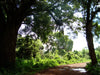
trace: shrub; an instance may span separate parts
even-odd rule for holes
[[[100,65],[98,64],[94,65],[94,66],[90,63],[88,63],[86,67],[86,69],[90,74],[95,75],[100,75]]]
[[[17,44],[16,42],[17,46],[16,53],[17,57],[27,59],[32,59],[30,58],[35,57],[37,52],[39,52],[39,49],[40,51],[43,47],[42,43],[39,39],[35,40],[34,40],[29,36],[25,36],[27,37],[19,37],[17,40]]]

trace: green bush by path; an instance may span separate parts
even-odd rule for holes
[[[98,64],[97,64],[93,66],[92,67],[91,63],[88,63],[86,67],[86,70],[92,75],[100,75],[100,65]]]
[[[86,67],[86,70],[92,74],[93,75],[100,75],[100,46],[98,47],[97,47],[95,51],[98,62],[99,63],[93,66],[92,67],[91,63],[88,63]]]
[[[94,65],[91,64],[91,62],[87,64],[86,69],[91,75],[100,75],[100,59],[98,59],[98,64]]]

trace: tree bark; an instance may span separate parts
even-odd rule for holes
[[[18,30],[21,25],[22,22],[26,16],[31,15],[29,14],[33,11],[28,11],[31,10],[31,6],[34,5],[35,5],[36,1],[37,0],[21,0],[19,9],[17,6],[17,4],[15,0],[8,0],[6,1],[4,0],[3,3],[0,3],[0,67],[9,67],[15,64],[16,52],[15,54],[16,44]]]
[[[16,25],[10,25],[9,27],[8,23],[6,26],[5,25],[1,25],[4,26],[6,27],[1,28],[0,29],[1,33],[0,31],[1,38],[0,36],[0,67],[8,67],[16,65],[15,64],[16,53],[15,52],[16,45],[17,35],[18,29],[14,26]],[[4,29],[3,30],[3,28],[4,28]]]
[[[92,65],[98,64],[97,63],[97,61],[95,51],[93,41],[93,36],[91,30],[91,28],[92,24],[90,23],[89,22],[86,26],[86,35],[87,43],[89,51],[90,59],[91,57]]]
[[[86,17],[87,15],[86,22],[86,38],[89,51],[90,59],[91,57],[92,65],[98,64],[97,63],[97,61],[94,47],[93,40],[92,27],[92,20],[94,19],[91,19],[91,16],[94,16],[90,14],[92,13],[89,12],[91,12],[90,7],[91,9],[91,0],[88,0],[87,7],[87,13]]]

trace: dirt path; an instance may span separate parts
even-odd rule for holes
[[[81,72],[73,70],[71,69],[76,68],[84,68],[86,65],[86,63],[79,63],[75,64],[63,65],[56,67],[52,68],[39,72],[33,75],[90,75],[86,72]]]

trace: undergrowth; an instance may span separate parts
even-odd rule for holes
[[[49,53],[43,55],[42,56],[39,52],[36,57],[29,60],[27,59],[22,59],[16,58],[16,65],[13,69],[5,68],[7,69],[1,68],[0,71],[0,75],[28,75],[26,74],[30,75],[40,71],[41,70],[43,70],[51,67],[67,64],[80,63],[89,61],[89,60],[85,58],[81,58],[73,53],[72,52],[70,57],[68,54],[67,54],[63,56],[61,56],[57,54]]]
[[[99,58],[98,63],[99,64],[93,65],[90,63],[87,64],[86,69],[91,75],[100,75],[100,60]]]

